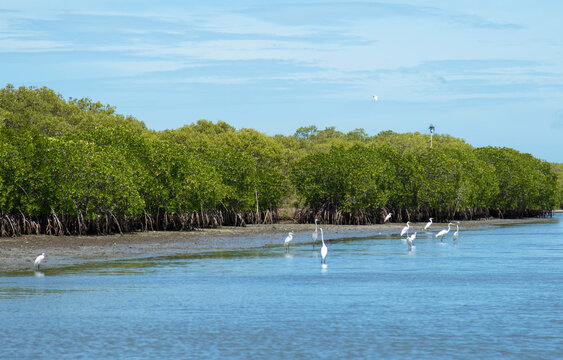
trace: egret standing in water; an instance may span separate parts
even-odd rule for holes
[[[318,224],[318,219],[315,219],[315,230],[312,234],[313,249],[314,247],[316,242],[318,238],[318,227],[317,222]]]
[[[456,225],[456,230],[453,235],[453,240],[456,241],[457,241],[458,237],[459,229],[459,222],[457,222]]]
[[[326,264],[326,258],[328,251],[328,249],[324,241],[323,229],[321,228],[320,227],[321,235],[322,246],[321,249],[321,264]]]
[[[407,221],[406,225],[401,231],[400,235],[403,236],[406,232],[408,236],[408,232],[410,225],[410,221]]]
[[[384,219],[384,223],[388,222],[390,219],[392,215],[392,213],[388,213]]]
[[[45,253],[40,254],[42,255],[37,256],[34,262],[34,266],[37,267],[38,270],[40,267],[41,262],[45,259]]]
[[[294,234],[295,235],[293,232],[289,232],[288,236],[286,237],[284,241],[284,245],[286,246],[286,251],[290,250],[289,249],[289,244],[293,238]]]
[[[440,237],[440,239],[443,243],[443,236],[447,234],[450,230],[452,224],[451,221],[448,225],[448,229],[444,229],[437,233],[435,237],[437,238]]]
[[[411,235],[412,236],[407,236],[407,243],[409,246],[409,252],[414,246],[413,247],[413,242],[416,237],[417,232],[416,234],[416,232]]]
[[[429,222],[425,225],[424,229],[425,231],[429,229],[428,228],[432,225],[433,219],[434,218],[429,218]]]

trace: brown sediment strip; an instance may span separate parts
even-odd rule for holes
[[[58,236],[36,235],[6,238],[0,238],[0,272],[6,272],[30,269],[36,256],[44,251],[47,256],[47,261],[42,268],[70,266],[92,262],[177,255],[204,252],[257,248],[268,246],[282,246],[286,234],[291,231],[297,234],[291,244],[307,243],[311,241],[311,234],[314,229],[313,224],[298,224],[286,223],[259,225],[249,225],[245,227],[227,227],[181,232],[139,232],[120,235],[90,236]],[[352,233],[368,236],[373,235],[398,233],[405,224],[402,223],[371,225],[322,225],[327,239],[342,237]],[[476,221],[461,221],[459,227],[465,230],[498,225],[558,221],[552,218],[527,218],[525,219],[492,219]],[[411,228],[422,228],[426,222],[411,223]],[[444,224],[434,223],[432,230],[444,228]]]

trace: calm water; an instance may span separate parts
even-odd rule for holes
[[[410,252],[398,236],[367,236],[326,234],[330,241],[326,269],[321,267],[318,252],[309,245],[294,246],[287,255],[282,246],[194,257],[180,257],[110,263],[62,269],[45,269],[44,273],[25,272],[0,275],[0,358],[36,359],[149,358],[283,358],[287,359],[338,358],[389,358],[444,359],[459,358],[550,359],[561,358],[563,351],[563,223],[506,226],[461,232],[457,245],[452,243],[451,233],[443,245],[429,233],[418,233],[415,250]],[[433,224],[434,233],[444,224]]]

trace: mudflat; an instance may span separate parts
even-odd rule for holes
[[[85,236],[54,236],[40,235],[0,238],[0,272],[7,272],[32,269],[35,257],[44,252],[46,256],[46,262],[41,264],[42,268],[62,267],[93,262],[192,254],[216,251],[228,251],[253,248],[283,246],[283,241],[290,230],[296,234],[291,244],[311,243],[311,234],[315,228],[315,224],[299,224],[285,222],[276,224],[250,225],[243,227],[224,227],[183,232],[138,232],[121,235]],[[348,234],[363,236],[393,234],[398,234],[405,224],[400,222],[383,224],[354,226],[350,225],[319,225],[324,229],[325,239],[344,237]],[[553,218],[527,218],[523,219],[491,219],[459,222],[460,230],[472,229],[512,224],[557,221]],[[447,227],[445,223],[434,223],[430,229],[434,232]],[[420,231],[426,223],[411,223],[411,231]]]

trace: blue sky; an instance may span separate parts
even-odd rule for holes
[[[429,124],[434,123],[437,132],[463,138],[474,146],[508,146],[548,161],[563,163],[563,1],[437,1],[313,1],[309,0],[251,1],[124,1],[0,0],[0,77],[5,85],[49,87],[67,98],[87,97],[115,107],[119,113],[132,115],[154,130],[177,128],[201,119],[222,120],[238,128],[253,128],[269,135],[280,134],[289,135],[302,126],[315,125],[322,129],[331,125],[344,132],[363,127],[370,136],[386,130],[401,132],[426,132]],[[379,102],[372,101],[371,94],[378,94]]]

